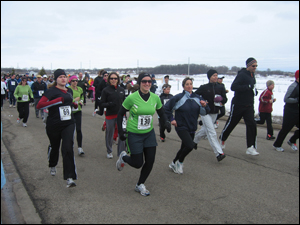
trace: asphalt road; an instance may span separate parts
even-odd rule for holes
[[[166,143],[158,142],[156,158],[153,170],[145,184],[152,195],[145,197],[134,191],[141,169],[135,169],[126,164],[123,171],[117,171],[115,164],[117,159],[117,145],[113,146],[113,159],[106,159],[105,134],[101,129],[104,118],[99,116],[92,117],[93,105],[89,100],[87,106],[83,107],[82,129],[83,133],[83,148],[85,155],[81,158],[77,153],[77,141],[74,145],[74,150],[78,176],[76,188],[66,188],[66,182],[63,178],[62,171],[62,160],[60,155],[57,173],[54,177],[50,175],[47,160],[47,147],[49,143],[42,120],[35,117],[34,108],[30,106],[30,115],[26,129],[16,122],[18,114],[16,108],[9,108],[6,102],[1,113],[1,118],[3,125],[3,133],[1,147],[1,155],[5,169],[7,179],[7,183],[1,193],[1,215],[3,223],[70,223],[74,224],[101,223],[254,223],[288,223],[299,224],[299,151],[294,152],[286,142],[292,133],[288,135],[283,145],[285,152],[277,152],[272,148],[273,141],[266,140],[266,127],[258,127],[258,148],[259,156],[252,156],[246,155],[245,124],[238,124],[227,141],[224,151],[227,156],[223,161],[218,162],[207,140],[202,140],[198,145],[198,150],[193,151],[186,157],[182,175],[175,174],[168,167],[178,150],[181,143],[174,129],[167,136]],[[154,128],[159,142],[159,135],[156,115],[154,121]],[[220,120],[219,135],[226,121]],[[277,136],[279,130],[275,130],[273,135]]]

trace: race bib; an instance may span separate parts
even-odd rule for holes
[[[125,95],[128,95],[128,89],[125,89]]]
[[[164,106],[169,100],[171,99],[164,99]]]
[[[123,130],[124,129],[126,129],[127,121],[126,122],[126,117],[124,115],[122,125]]]
[[[138,129],[141,130],[149,129],[151,126],[152,116],[150,115],[140,115],[138,118]]]
[[[68,120],[72,119],[71,118],[71,107],[69,106],[60,106],[59,109],[60,117],[61,121]]]
[[[15,81],[11,81],[11,85],[15,86],[13,85],[15,85]]]
[[[23,101],[28,101],[28,95],[23,95],[22,98]]]
[[[39,96],[42,96],[44,92],[44,90],[39,90],[39,93],[38,91]]]

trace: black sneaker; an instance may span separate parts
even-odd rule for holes
[[[216,157],[218,161],[219,162],[225,158],[226,156],[224,153],[222,154],[220,154]]]
[[[198,144],[194,143],[194,148],[193,146],[194,150],[197,150],[197,145]]]
[[[268,140],[274,140],[275,138],[275,137],[268,134],[266,138]]]

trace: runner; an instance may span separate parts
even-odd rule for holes
[[[27,122],[29,115],[29,103],[34,101],[32,91],[28,84],[27,83],[27,79],[26,77],[22,77],[21,81],[17,86],[14,92],[14,96],[16,100],[17,98],[17,109],[19,113],[19,115],[17,119],[17,123],[20,123],[20,119],[23,119],[23,127],[27,127]]]
[[[41,75],[37,75],[37,81],[32,84],[31,88],[34,95],[34,104],[35,108],[36,118],[39,118],[39,111],[43,120],[44,118],[44,111],[42,110],[38,110],[36,107],[43,94],[47,89],[47,84],[42,80],[42,76]]]
[[[161,100],[163,107],[173,96],[174,95],[170,94],[171,85],[167,84],[164,84],[161,88],[163,92],[160,96],[160,100]],[[159,119],[160,136],[160,140],[163,142],[165,142],[165,137],[166,139],[165,132],[165,127],[163,126],[161,126],[160,117]]]
[[[178,151],[176,156],[173,160],[169,166],[175,173],[179,174],[183,174],[183,162],[186,156],[191,152],[194,147],[194,143],[193,141],[197,127],[197,122],[199,115],[206,115],[209,111],[209,107],[204,99],[198,95],[193,92],[193,79],[187,76],[182,82],[183,92],[176,95],[168,101],[164,107],[167,115],[173,126],[175,126],[175,129],[179,137],[182,141],[180,150]],[[173,116],[173,111],[175,111],[175,119]]]
[[[122,104],[125,98],[124,88],[120,87],[119,85],[120,81],[119,76],[116,72],[111,72],[108,77],[107,82],[108,86],[107,87],[103,89],[101,96],[100,107],[102,108],[106,108],[105,123],[106,121],[106,135],[105,135],[107,151],[107,158],[111,159],[113,156],[112,152],[113,136],[116,128],[117,120],[117,115],[119,110],[122,106]],[[118,142],[118,150],[117,155],[119,156],[122,151],[125,151],[125,142],[119,139]]]
[[[142,168],[139,179],[134,190],[145,196],[149,196],[150,192],[146,188],[144,184],[152,169],[154,164],[157,144],[155,134],[153,127],[153,116],[156,110],[162,119],[168,132],[171,132],[171,126],[164,112],[164,109],[158,96],[150,91],[151,84],[152,82],[150,74],[140,73],[137,82],[140,86],[139,90],[128,96],[123,103],[122,108],[119,110],[117,120],[119,135],[120,140],[126,140],[127,145],[130,156],[127,155],[125,151],[122,151],[116,164],[117,169],[121,171],[126,163],[135,168]],[[129,113],[129,118],[126,126],[128,134],[122,128],[123,117],[127,110]]]
[[[219,143],[218,140],[217,134],[214,127],[214,123],[218,115],[220,108],[227,102],[226,91],[223,85],[217,84],[218,75],[217,71],[211,69],[207,72],[207,76],[209,80],[209,83],[200,86],[195,92],[197,94],[201,96],[208,101],[209,109],[210,107],[210,112],[206,115],[202,115],[201,117],[203,125],[199,131],[195,134],[194,141],[197,145],[202,138],[207,137],[211,146],[212,147],[218,161],[220,161],[225,158],[225,156]]]
[[[14,92],[18,84],[18,82],[16,78],[14,77],[17,77],[13,74],[9,80],[7,82],[7,90],[9,98],[10,105],[8,106],[11,107],[16,107],[15,104],[16,104],[16,100],[14,96]]]
[[[73,103],[73,93],[72,89],[65,87],[67,80],[67,76],[64,70],[58,68],[54,73],[54,79],[55,81],[52,85],[44,94],[37,106],[37,109],[49,108],[49,114],[47,118],[46,131],[50,144],[48,147],[48,158],[50,170],[50,173],[53,177],[56,173],[56,166],[58,162],[59,154],[60,142],[63,160],[63,174],[64,180],[67,180],[67,187],[75,187],[76,185],[74,181],[77,179],[76,167],[73,149],[74,140],[75,124],[74,116],[71,112],[71,108],[74,107],[75,108],[79,106],[75,103]]]
[[[75,75],[74,75],[69,78],[69,80],[70,86],[67,88],[71,88],[73,92],[73,100],[78,106],[75,110],[75,108],[72,109],[72,113],[73,113],[76,125],[76,131],[78,151],[78,155],[82,156],[83,155],[85,154],[82,148],[82,140],[83,138],[81,129],[82,119],[82,107],[84,100],[84,94],[82,88],[77,86],[78,80],[77,76]]]

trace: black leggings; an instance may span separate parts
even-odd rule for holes
[[[82,138],[83,138],[81,129],[82,117],[82,111],[79,111],[73,114],[75,119],[76,127],[77,139],[77,143],[78,147],[82,147]]]
[[[137,154],[131,154],[131,156],[124,156],[123,158],[124,162],[128,163],[131,166],[138,169],[142,167],[141,174],[140,172],[140,177],[138,181],[137,185],[139,185],[145,182],[149,175],[152,170],[155,159],[156,151],[156,146],[154,147],[143,148],[143,153]],[[144,161],[144,156],[145,158],[145,164]]]
[[[19,118],[22,119],[23,119],[23,123],[27,123],[27,122],[29,115],[29,102],[17,102],[17,110],[19,113]]]
[[[177,133],[179,137],[182,141],[181,147],[179,151],[178,151],[176,156],[174,160],[173,159],[174,164],[178,159],[180,163],[182,163],[187,155],[193,150],[194,144],[193,140],[195,135],[195,133],[190,133],[189,131],[185,130],[178,130]]]

